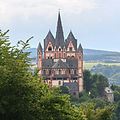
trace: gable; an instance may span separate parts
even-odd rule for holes
[[[54,48],[52,43],[50,39],[48,43],[48,44],[45,50],[45,51],[49,51],[47,52],[52,51],[53,51]],[[51,47],[51,51],[50,49]]]
[[[67,51],[72,51],[76,51],[74,46],[71,40],[70,41],[67,47]],[[72,47],[72,50],[71,49]]]

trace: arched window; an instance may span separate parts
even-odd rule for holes
[[[48,49],[48,51],[52,51],[52,47],[50,46]]]
[[[78,71],[74,70],[74,74],[77,74],[77,72]]]
[[[56,57],[56,52],[55,54],[55,59]]]
[[[49,70],[49,75],[51,75],[51,70]]]
[[[61,85],[61,81],[59,81],[59,85]]]
[[[69,50],[72,51],[72,47],[70,47]]]
[[[61,58],[61,53],[59,53],[59,58]]]
[[[65,52],[64,54],[64,59],[65,57]]]
[[[59,74],[61,74],[61,70],[59,70]]]
[[[43,72],[44,76],[46,73],[45,69]]]

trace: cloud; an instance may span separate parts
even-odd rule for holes
[[[59,8],[61,8],[62,9],[64,13],[73,14],[78,14],[82,12],[87,10],[96,8],[97,6],[95,0],[4,0],[0,0],[0,23],[5,23],[10,24],[15,18],[19,18],[24,21],[25,19],[25,21],[29,20],[30,16],[32,18],[34,16],[44,16],[49,17],[54,15]]]

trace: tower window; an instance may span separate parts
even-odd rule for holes
[[[72,51],[72,47],[68,48],[71,50],[69,51]]]
[[[55,59],[56,57],[56,52],[55,54]]]
[[[59,53],[59,58],[61,58],[61,53]]]
[[[49,75],[51,75],[51,70],[49,70]]]
[[[52,48],[50,47],[49,46],[48,51],[52,51]]]
[[[43,72],[44,76],[46,73],[45,69]]]
[[[61,70],[59,70],[59,74],[61,74]]]
[[[77,74],[77,72],[78,71],[74,70],[74,74]]]
[[[65,57],[65,52],[64,54],[64,59]]]

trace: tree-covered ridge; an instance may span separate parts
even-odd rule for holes
[[[96,73],[101,74],[107,77],[110,83],[111,84],[120,85],[120,66],[118,66],[112,65],[112,66],[97,64],[99,65],[94,66],[91,70],[92,73]]]
[[[99,108],[95,109],[93,104],[88,105],[90,106],[79,105],[81,106],[71,104],[69,95],[63,94],[62,95],[59,88],[54,88],[50,89],[49,85],[43,83],[42,78],[38,78],[37,75],[37,70],[32,76],[29,70],[30,66],[29,61],[30,63],[30,59],[28,58],[29,52],[23,52],[29,45],[29,38],[26,42],[20,41],[18,42],[17,46],[11,46],[10,42],[9,41],[9,37],[7,36],[7,32],[3,33],[0,30],[0,120],[92,120],[93,118],[96,120],[111,120],[111,116],[112,114],[113,108],[108,106],[103,108]]]

